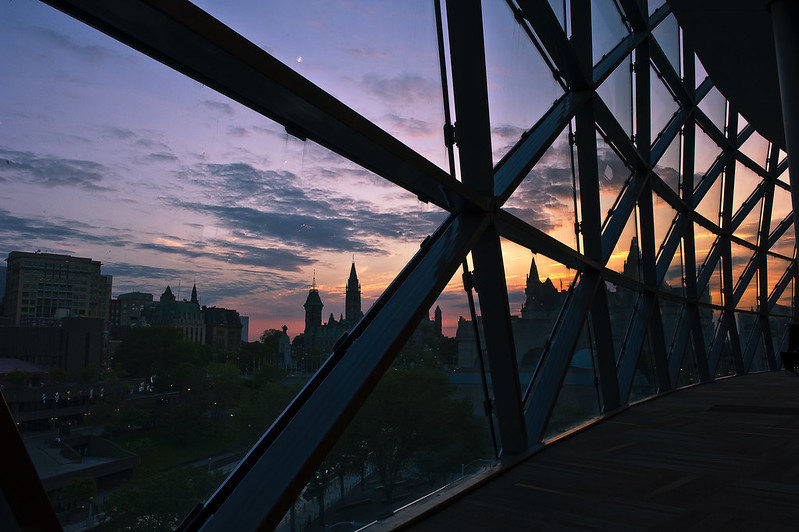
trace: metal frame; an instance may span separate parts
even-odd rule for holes
[[[788,188],[777,178],[786,166],[773,152],[766,170],[737,151],[753,128],[737,133],[737,112],[730,105],[727,131],[720,131],[698,106],[714,85],[708,78],[695,87],[693,51],[682,48],[684,77],[677,73],[651,31],[670,15],[666,4],[648,16],[647,0],[619,0],[630,33],[593,66],[591,5],[588,0],[571,0],[571,35],[566,35],[547,0],[512,0],[508,4],[566,92],[493,168],[491,158],[490,119],[480,0],[447,0],[446,11],[461,182],[186,0],[127,0],[110,4],[102,0],[43,0],[48,3],[283,125],[290,134],[314,141],[451,213],[347,338],[206,504],[183,523],[183,530],[267,529],[278,523],[423,316],[471,251],[473,255],[475,284],[479,294],[503,459],[510,462],[541,443],[581,330],[589,323],[594,329],[602,411],[610,412],[628,404],[639,357],[647,342],[652,345],[659,393],[676,387],[686,352],[695,353],[699,381],[713,381],[723,343],[729,338],[738,375],[748,371],[754,350],[741,350],[735,307],[749,281],[759,284],[758,324],[749,343],[765,341],[769,369],[777,369],[768,316],[797,271],[794,257],[777,256],[792,262],[770,294],[766,255],[793,223],[792,214],[772,229],[771,216],[775,186]],[[521,393],[500,239],[506,238],[578,271],[578,275],[532,383]],[[580,225],[585,249],[579,253],[501,208],[563,130],[574,120],[581,200]],[[631,138],[595,90],[616,68],[625,68],[632,54],[634,58],[635,135]],[[632,171],[606,222],[600,210],[596,131]],[[644,279],[628,279],[606,266],[631,218],[638,219]],[[639,291],[638,303],[627,326],[623,350],[613,344],[606,281]],[[661,133],[651,140],[650,84],[662,82],[680,107]],[[682,184],[676,192],[656,174],[655,164],[678,135],[682,135]],[[694,177],[697,125],[723,150],[708,172],[697,181]],[[734,212],[735,162],[740,161],[764,179],[748,199]],[[653,194],[660,196],[677,214],[665,242],[656,242]],[[718,178],[724,180],[720,220],[708,220],[694,211]],[[762,199],[764,204],[757,243],[747,242],[732,234]],[[677,250],[683,258],[685,296],[679,298],[662,285]],[[665,338],[660,303],[681,301],[683,310],[674,338]],[[716,234],[716,242],[702,266],[696,267],[695,223]],[[739,281],[732,278],[731,241],[753,251],[753,258]],[[700,313],[711,309],[723,312],[711,349],[706,353]],[[723,300],[709,303],[702,297],[720,260],[723,274]],[[650,66],[662,81],[650,79]]]

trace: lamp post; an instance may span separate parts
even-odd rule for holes
[[[89,510],[87,521],[87,528],[92,527],[93,525],[93,511],[94,499],[93,497],[89,497],[89,506],[88,510]]]

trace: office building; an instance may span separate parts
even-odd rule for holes
[[[12,319],[14,325],[53,325],[59,318],[70,317],[109,319],[112,277],[101,273],[101,263],[92,259],[45,253],[31,253],[14,251],[8,254],[4,314]]]

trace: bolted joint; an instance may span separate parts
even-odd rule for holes
[[[457,143],[456,132],[456,125],[452,124],[445,124],[443,128],[444,136],[444,141],[447,148],[451,147]]]

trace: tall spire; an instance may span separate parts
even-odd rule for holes
[[[322,324],[322,314],[323,304],[316,287],[315,272],[314,273],[312,288],[309,291],[306,301],[303,305],[305,309],[305,332],[307,335],[313,327],[320,327]]]
[[[633,236],[631,242],[627,258],[625,260],[622,273],[626,276],[635,279],[640,280],[641,256],[640,250],[638,244],[637,236]]]
[[[361,288],[358,279],[353,256],[353,260],[346,288],[345,297],[345,319],[349,322],[353,323],[361,319],[363,315],[361,308]]]
[[[195,304],[199,306],[198,295],[197,293],[196,282],[193,286],[191,294],[191,298],[190,302]]]

